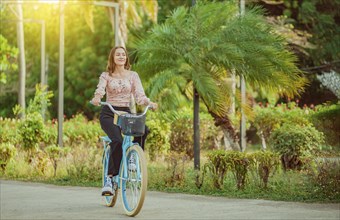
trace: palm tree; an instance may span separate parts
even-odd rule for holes
[[[265,21],[260,8],[254,8],[248,11],[243,17],[238,16],[238,6],[232,2],[222,2],[206,3],[200,2],[190,10],[184,7],[177,8],[164,24],[155,26],[147,37],[139,41],[137,45],[138,65],[139,71],[150,74],[152,85],[149,97],[154,98],[164,90],[177,86],[183,95],[187,94],[187,88],[193,85],[215,121],[215,126],[220,126],[233,149],[239,149],[238,139],[234,127],[228,114],[230,105],[231,89],[227,79],[231,74],[231,70],[235,70],[236,74],[244,77],[248,84],[260,87],[268,91],[274,91],[282,95],[293,96],[302,90],[306,80],[301,76],[301,72],[295,64],[297,58],[287,50],[285,39],[276,34],[270,26]]]

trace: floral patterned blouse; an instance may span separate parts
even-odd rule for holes
[[[106,101],[114,106],[125,107],[130,107],[131,96],[133,95],[137,104],[140,105],[147,105],[150,103],[150,99],[146,97],[141,81],[139,77],[138,73],[133,71],[129,71],[129,77],[123,79],[115,78],[111,77],[108,72],[104,72],[100,75],[98,84],[94,94],[96,98],[102,99],[106,93]]]

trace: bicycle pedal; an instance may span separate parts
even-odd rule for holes
[[[113,196],[113,194],[109,192],[104,192],[103,191],[102,196]]]

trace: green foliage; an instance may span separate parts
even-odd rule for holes
[[[260,181],[260,186],[265,187],[263,188],[268,188],[269,178],[276,171],[280,164],[279,155],[270,151],[258,151],[248,155],[248,156],[254,169],[255,169],[256,175]]]
[[[186,115],[182,114],[181,117],[171,123],[170,145],[170,150],[171,152],[184,153],[191,159],[193,158],[193,129],[192,116],[190,115]]]
[[[227,151],[217,150],[212,152],[208,154],[208,161],[204,168],[205,172],[208,170],[211,172],[215,188],[221,189],[223,185],[224,178],[228,171],[232,172],[236,182],[237,189],[244,189],[246,184],[246,180],[249,166],[251,162],[246,154],[242,152],[236,151]]]
[[[13,144],[9,143],[1,143],[0,146],[0,169],[1,167],[2,171],[5,171],[6,167],[9,162],[15,155],[17,151]]]
[[[37,84],[35,88],[35,94],[34,98],[30,100],[28,106],[26,110],[26,114],[28,114],[36,112],[41,112],[42,107],[46,108],[51,105],[51,101],[50,101],[53,96],[53,92],[47,90],[47,86],[42,86],[41,84]]]
[[[42,142],[43,142],[45,146],[54,145],[56,142],[57,144],[58,130],[57,124],[54,118],[53,120],[49,120],[45,122],[44,134],[43,135]],[[66,121],[65,124],[69,122],[67,121]]]
[[[284,125],[287,124],[303,126],[310,126],[311,122],[308,119],[308,110],[305,110],[298,107],[295,102],[290,102],[283,105],[263,107],[259,106],[255,106],[255,116],[252,123],[257,130],[258,135],[267,142],[272,132]]]
[[[66,156],[67,154],[71,149],[67,147],[63,148],[60,147],[56,145],[48,145],[44,150],[47,154],[49,158],[52,163],[54,170],[54,177],[56,177],[57,167],[58,167],[58,163],[62,157]]]
[[[336,104],[334,105],[322,105],[316,106],[316,107],[315,111],[310,111],[310,119],[315,127],[319,130],[323,132],[325,136],[326,143],[332,146],[336,149],[340,150],[340,141],[339,143],[340,137],[340,104]]]
[[[274,130],[279,127],[282,122],[282,110],[281,112],[279,108],[274,107],[262,108],[256,105],[255,110],[255,115],[253,123],[258,132],[259,136],[262,136],[266,139],[268,139],[273,130]]]
[[[92,181],[96,181],[101,180],[102,168],[102,162],[101,164],[102,155],[98,152],[101,152],[96,148],[83,145],[79,144],[79,145],[75,146],[71,149],[69,157],[71,157],[67,159],[67,164],[66,171],[67,169],[67,174],[70,178],[74,178],[83,180]]]
[[[17,119],[5,118],[0,117],[0,143],[12,143],[10,144],[17,145],[19,142],[19,135],[17,131],[18,130],[17,127],[20,122],[21,121]]]
[[[218,189],[221,189],[223,185],[224,180],[228,170],[230,170],[230,166],[225,156],[226,152],[221,150],[211,151],[207,156],[208,157],[208,161],[204,166],[204,172],[202,181],[204,181],[204,175],[205,177],[207,171],[209,171],[212,177],[214,186]]]
[[[20,122],[18,126],[18,132],[21,138],[20,146],[25,150],[27,151],[31,151],[37,148],[39,144],[42,139],[44,131],[44,125],[42,116],[39,113],[35,112],[36,113],[31,113],[26,115],[25,119]]]
[[[7,40],[4,36],[0,34],[0,49],[1,47],[0,54],[0,84],[6,84],[7,82],[6,72],[18,70],[18,65],[15,63],[17,54],[18,54],[18,49],[10,45],[9,44]]]
[[[303,164],[303,157],[311,157],[318,149],[319,151],[324,141],[324,136],[322,132],[317,131],[314,127],[310,126],[301,126],[289,124],[286,124],[281,127],[275,130],[270,137],[273,148],[276,151],[280,154],[284,169],[298,169],[302,168]]]
[[[146,147],[148,153],[151,160],[152,161],[156,160],[157,158],[158,157],[167,154],[170,149],[169,136],[170,138],[170,124],[165,120],[159,117],[158,114],[150,113],[149,113],[147,118],[147,122],[146,123],[150,130],[150,131],[147,138]]]
[[[312,171],[311,179],[313,183],[317,186],[317,189],[318,193],[325,195],[327,198],[331,200],[336,199],[340,199],[340,162],[335,159],[329,158],[331,159],[316,162],[316,169],[313,173]]]
[[[64,130],[65,140],[65,144],[71,146],[81,144],[79,143],[84,143],[94,145],[99,142],[98,141],[100,136],[104,134],[104,133],[100,127],[99,123],[98,123],[94,121],[88,121],[85,117],[85,116],[81,114],[77,114],[72,118],[64,123]]]
[[[228,151],[226,155],[226,160],[229,162],[231,170],[234,175],[235,180],[236,180],[238,190],[239,189],[244,189],[246,185],[246,181],[248,172],[248,168],[250,164],[250,161],[245,153],[237,151]]]
[[[163,175],[164,177],[165,184],[170,187],[183,185],[184,184],[185,174],[185,164],[188,159],[188,158],[185,154],[181,153],[174,152],[170,152],[166,157],[165,160],[167,163],[167,171],[165,175]]]
[[[187,108],[183,108],[178,112],[172,113],[171,125],[170,144],[170,150],[180,153],[185,153],[191,160],[193,157],[193,119],[192,110]],[[200,145],[201,149],[214,149],[218,148],[218,142],[217,137],[218,133],[218,129],[215,125],[212,117],[206,113],[200,111],[200,117],[199,121],[200,125]]]
[[[339,11],[337,10],[340,6],[340,0],[317,0],[311,1],[305,0],[299,5],[298,12],[299,12],[298,16],[294,18],[299,24],[304,26],[312,33],[312,37],[311,42],[316,45],[316,49],[310,51],[314,59],[320,63],[325,60],[330,61],[339,59],[339,54],[340,30],[337,19],[339,15]]]
[[[225,79],[229,77],[232,69],[239,75],[243,75],[249,84],[262,87],[269,91],[275,91],[281,94],[294,95],[303,87],[305,80],[301,77],[301,73],[295,64],[297,58],[286,49],[286,42],[282,37],[275,35],[270,26],[264,21],[261,10],[256,7],[250,10],[239,20],[237,6],[234,2],[212,2],[200,1],[190,10],[184,7],[180,7],[173,11],[170,17],[162,25],[156,25],[148,36],[140,41],[137,46],[138,56],[138,70],[156,78],[152,79],[156,95],[161,93],[160,89],[171,90],[176,85],[184,96],[191,97],[187,95],[188,88],[195,87],[208,110],[220,116],[228,114],[231,91]],[[174,78],[175,74],[179,81],[166,84],[169,78]],[[152,88],[150,94],[154,93]],[[210,16],[216,14],[220,16]]]

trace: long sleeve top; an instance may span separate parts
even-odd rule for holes
[[[100,75],[98,84],[94,94],[96,98],[102,99],[106,93],[106,101],[114,106],[125,107],[129,107],[131,99],[131,95],[133,95],[137,104],[140,105],[147,105],[150,103],[150,99],[146,97],[141,81],[139,77],[138,73],[133,71],[129,71],[129,77],[123,79],[119,79],[111,77],[108,72],[104,72]]]

